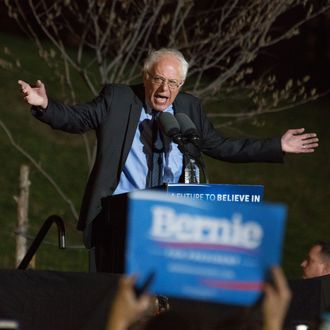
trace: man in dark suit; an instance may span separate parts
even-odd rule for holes
[[[131,86],[110,84],[105,86],[99,95],[92,101],[83,105],[68,106],[48,98],[44,84],[39,80],[34,88],[24,81],[19,81],[25,99],[32,107],[34,115],[39,119],[54,128],[73,133],[82,133],[91,129],[96,130],[97,142],[97,151],[95,163],[88,181],[81,208],[78,229],[84,231],[84,242],[88,248],[96,245],[96,262],[98,270],[105,270],[100,264],[102,249],[93,235],[92,224],[100,224],[101,198],[138,189],[142,189],[163,183],[178,183],[183,170],[183,157],[177,145],[169,140],[162,156],[161,182],[155,183],[149,182],[152,175],[152,157],[156,150],[152,146],[153,126],[153,113],[168,112],[173,114],[184,113],[194,122],[201,138],[200,152],[217,159],[234,162],[281,162],[285,152],[300,153],[311,153],[318,145],[318,139],[314,133],[304,133],[304,129],[288,130],[281,138],[265,139],[239,139],[224,137],[215,130],[203,112],[198,98],[180,91],[187,75],[188,63],[179,51],[172,49],[161,49],[151,53],[145,61],[143,69],[143,85]],[[156,141],[161,138],[156,135]]]
[[[330,243],[323,241],[319,241],[314,243],[308,252],[306,258],[302,261],[301,266],[303,274],[302,278],[307,279],[328,275],[330,275]]]

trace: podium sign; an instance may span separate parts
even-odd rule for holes
[[[246,203],[258,203],[263,201],[264,191],[264,187],[261,185],[249,185],[227,184],[168,184],[166,189],[168,193],[172,196],[196,199],[201,200],[216,202]]]
[[[177,297],[241,305],[249,305],[255,303],[261,294],[261,290],[267,271],[271,265],[280,264],[282,243],[285,225],[286,207],[280,204],[248,203],[220,203],[182,198],[174,198],[165,193],[146,191],[129,193],[128,224],[126,259],[126,273],[137,275],[139,281],[143,281],[150,272],[155,272],[155,279],[149,290],[153,293]]]

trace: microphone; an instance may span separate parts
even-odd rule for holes
[[[161,112],[158,118],[160,125],[161,128],[165,134],[173,140],[173,142],[177,143],[182,152],[181,148],[185,149],[184,148],[183,138],[181,133],[180,131],[180,127],[178,122],[172,114],[167,112]]]
[[[195,125],[191,119],[186,114],[182,113],[177,113],[175,116],[178,122],[181,129],[182,135],[192,143],[198,148],[200,148],[200,137],[197,129]]]
[[[194,123],[190,118],[189,116],[183,113],[177,113],[175,116],[180,126],[183,137],[186,143],[188,141],[192,143],[196,148],[199,152],[199,155],[194,155],[194,157],[191,153],[190,162],[192,157],[195,160],[202,171],[205,179],[206,183],[209,183],[208,176],[206,170],[205,162],[204,161],[201,152],[200,140],[201,140],[199,133]],[[196,183],[198,181],[196,176],[194,179],[193,177],[193,182]],[[192,169],[192,164],[191,167]]]
[[[206,171],[204,162],[200,156],[192,155],[186,147],[185,142],[190,141],[200,150],[199,142],[200,138],[198,131],[195,125],[190,118],[186,115],[182,113],[175,116],[170,113],[166,112],[161,112],[158,117],[159,125],[164,133],[166,135],[171,138],[174,142],[178,144],[178,148],[183,154],[185,158],[189,160],[189,164],[188,168],[192,166],[192,159],[194,159],[201,167],[207,184],[209,182]],[[193,178],[192,182],[197,183],[197,177],[193,172]]]

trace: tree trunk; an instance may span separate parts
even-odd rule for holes
[[[26,254],[27,248],[27,237],[26,239],[28,224],[28,216],[29,194],[29,188],[30,184],[29,177],[29,167],[26,165],[22,165],[20,169],[19,190],[19,195],[16,199],[17,205],[17,217],[16,240],[16,267],[17,267]]]

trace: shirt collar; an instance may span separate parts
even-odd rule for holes
[[[145,103],[144,105],[144,109],[145,113],[151,115],[152,113],[152,108]],[[168,112],[172,114],[174,114],[173,105],[172,103],[171,105],[168,105],[170,106],[163,111],[164,112]]]

